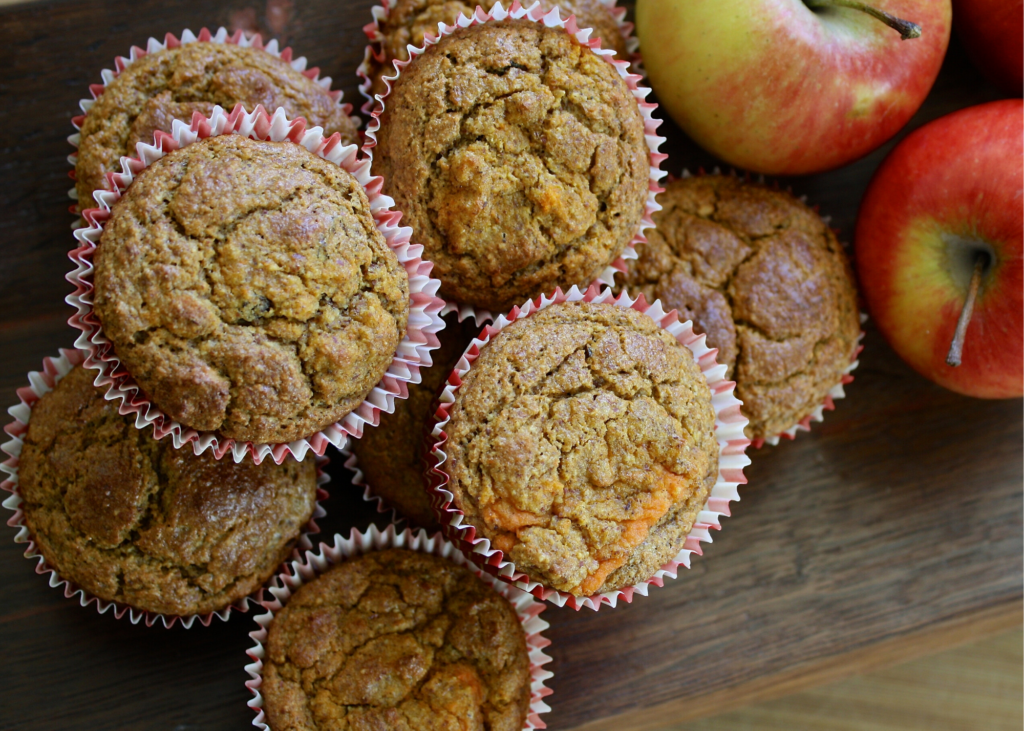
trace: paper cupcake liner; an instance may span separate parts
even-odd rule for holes
[[[374,504],[378,514],[387,516],[391,524],[400,526],[406,521],[405,517],[400,514],[397,509],[381,496],[374,493],[371,486],[366,481],[365,475],[358,465],[358,460],[355,454],[347,446],[338,451],[344,459],[343,465],[352,475],[351,481],[354,486],[363,489],[362,497],[365,502]]]
[[[645,138],[649,151],[649,185],[645,208],[636,234],[627,244],[623,252],[597,276],[594,282],[612,286],[616,274],[626,272],[626,260],[637,258],[634,244],[647,242],[643,231],[654,227],[653,214],[662,208],[655,198],[663,190],[658,183],[667,174],[659,168],[668,155],[658,152],[665,138],[655,134],[662,121],[652,117],[658,105],[646,100],[651,90],[638,84],[643,77],[629,71],[629,61],[616,59],[614,51],[602,48],[599,39],[590,40],[591,30],[578,28],[574,15],[562,20],[557,7],[545,15],[536,1],[530,8],[523,8],[518,0],[514,0],[507,11],[500,2],[496,2],[488,14],[479,5],[471,18],[461,14],[454,25],[438,24],[438,35],[428,35],[422,47],[408,46],[409,60],[393,60],[394,75],[383,76],[387,92],[376,97],[367,127],[363,153],[372,160],[386,100],[402,70],[442,38],[460,29],[509,18],[530,20],[552,28],[560,28],[573,35],[579,44],[588,48],[612,65],[627,85],[637,103],[645,123]],[[495,313],[471,305],[448,302],[445,313],[458,312],[460,321],[471,315],[478,325],[495,320]],[[376,26],[376,20],[366,28]]]
[[[252,724],[264,731],[270,731],[263,710],[263,699],[260,691],[268,628],[274,617],[300,587],[331,567],[349,558],[389,548],[404,548],[445,558],[458,565],[466,566],[508,600],[515,610],[523,626],[530,660],[531,690],[531,703],[523,729],[545,729],[546,725],[539,716],[551,710],[543,700],[553,692],[544,683],[554,674],[542,667],[552,659],[542,651],[551,644],[542,634],[550,625],[538,616],[545,608],[544,604],[534,601],[530,595],[497,581],[473,567],[457,548],[437,534],[430,536],[423,530],[398,529],[392,525],[381,531],[374,525],[364,532],[352,531],[348,539],[335,533],[333,545],[321,542],[316,553],[308,551],[302,559],[291,562],[288,570],[279,575],[268,591],[272,598],[264,598],[261,603],[267,613],[253,617],[260,628],[249,633],[255,644],[246,652],[253,661],[244,668],[252,678],[245,684],[255,696],[247,703],[257,714]]]
[[[370,174],[370,162],[359,158],[357,145],[342,145],[337,134],[324,138],[320,127],[306,128],[304,119],[289,120],[280,108],[271,116],[260,106],[248,114],[239,104],[229,115],[217,106],[209,118],[195,115],[190,126],[175,120],[172,135],[157,131],[154,145],[138,144],[141,159],[121,157],[122,173],[108,173],[109,190],[96,193],[101,207],[82,212],[88,225],[73,232],[81,246],[68,254],[76,268],[66,277],[77,289],[65,300],[78,310],[68,322],[82,332],[74,344],[86,353],[85,366],[100,371],[95,384],[107,388],[107,399],[121,399],[120,414],[135,416],[137,428],[152,426],[157,440],[170,435],[176,449],[190,442],[197,454],[211,448],[218,460],[229,452],[237,463],[249,453],[257,463],[269,455],[279,464],[289,452],[301,461],[309,451],[322,456],[328,444],[341,448],[349,436],[360,438],[364,423],[377,424],[380,412],[393,412],[395,398],[407,398],[407,384],[420,382],[419,368],[431,365],[430,351],[439,347],[436,335],[445,325],[439,314],[444,304],[436,295],[441,282],[429,276],[433,265],[422,258],[423,246],[410,244],[411,229],[398,225],[402,214],[391,210],[393,199],[380,193],[382,180]],[[138,174],[171,151],[208,137],[234,133],[256,139],[297,143],[352,174],[366,191],[376,226],[408,273],[410,304],[407,331],[385,375],[359,406],[341,420],[309,436],[289,443],[263,444],[236,441],[186,427],[151,403],[116,355],[93,310],[93,257],[112,207]]]
[[[356,73],[360,80],[359,91],[364,100],[360,110],[363,114],[370,116],[377,101],[372,93],[372,76],[375,66],[385,64],[384,37],[380,24],[388,19],[392,5],[392,0],[383,0],[382,4],[371,7],[372,21],[362,28],[369,41],[364,53],[364,58]],[[639,41],[634,34],[634,24],[626,20],[626,8],[617,6],[617,0],[599,0],[610,12],[625,42],[630,61],[635,71],[640,72],[642,61],[639,52]],[[528,9],[532,11],[532,6],[537,4],[536,0],[532,3],[527,0]],[[427,34],[428,41],[437,38],[432,34]]]
[[[858,335],[850,363],[843,371],[839,381],[826,395],[822,403],[815,407],[811,412],[792,426],[772,436],[751,440],[751,447],[758,450],[766,444],[777,446],[781,439],[795,440],[797,432],[810,431],[812,422],[823,422],[824,412],[834,410],[836,400],[845,398],[845,386],[854,381],[852,373],[859,365],[859,356],[863,349],[862,341],[865,335],[862,329]],[[759,175],[753,180],[750,173],[741,174],[731,168],[728,175],[735,178],[742,178],[747,182],[753,182],[772,187],[777,190],[783,190],[777,180],[769,184],[764,175]],[[831,217],[820,213],[818,206],[809,204],[806,194],[796,197],[803,203],[810,206],[819,215],[827,227],[830,223]],[[859,316],[861,326],[867,321],[868,317],[866,313],[860,311]],[[684,178],[695,177],[685,168],[679,177]],[[724,175],[717,165],[710,172],[714,175]],[[702,168],[695,174],[699,177],[706,174]],[[668,183],[676,179],[671,173],[668,177]],[[838,239],[840,231],[831,229]],[[787,186],[784,190],[792,195],[792,190]]]
[[[729,502],[739,501],[738,485],[746,483],[742,469],[751,462],[744,452],[750,441],[743,435],[748,420],[740,413],[741,403],[733,396],[734,382],[725,380],[726,366],[715,363],[717,350],[706,347],[705,336],[694,334],[691,321],[680,322],[676,310],[665,312],[659,300],[649,305],[643,296],[634,299],[623,293],[616,297],[611,290],[593,285],[585,293],[575,287],[530,301],[499,318],[471,343],[448,380],[440,396],[431,437],[432,466],[427,476],[433,505],[446,538],[455,543],[476,563],[486,571],[526,592],[560,606],[598,610],[604,604],[615,607],[619,599],[631,602],[635,593],[646,596],[651,586],[663,586],[665,577],[676,578],[679,566],[690,568],[691,554],[702,555],[701,542],[712,543],[710,529],[721,529],[720,518],[731,514]],[[444,470],[447,455],[444,449],[448,436],[444,430],[449,421],[457,390],[485,344],[510,324],[555,304],[578,301],[609,304],[645,313],[691,351],[710,388],[715,416],[715,433],[719,448],[719,472],[704,509],[700,512],[682,550],[649,579],[636,585],[587,597],[580,597],[544,586],[516,568],[513,562],[505,560],[502,551],[492,548],[488,539],[478,536],[475,527],[465,523],[465,514],[454,505],[454,496],[446,487],[450,478]]]
[[[290,46],[280,50],[278,42],[275,38],[264,44],[260,34],[247,35],[240,29],[231,34],[222,26],[213,34],[205,26],[197,35],[186,28],[179,38],[168,32],[162,41],[152,37],[148,41],[145,49],[134,46],[130,49],[128,57],[119,56],[114,59],[114,70],[106,69],[101,70],[102,83],[89,85],[90,98],[80,100],[79,104],[82,114],[72,118],[72,124],[77,132],[66,139],[77,150],[67,157],[72,169],[70,177],[74,178],[77,161],[77,152],[80,142],[80,130],[91,107],[110,83],[135,61],[147,55],[197,42],[223,43],[260,49],[280,59],[326,90],[344,113],[358,123],[360,118],[352,116],[353,106],[343,102],[343,91],[331,89],[331,77],[320,77],[318,67],[307,68],[306,57],[294,57]],[[77,190],[73,186],[69,191],[69,198],[76,202],[69,208],[71,213],[79,215]]]
[[[127,614],[131,623],[136,624],[143,620],[148,627],[159,621],[169,630],[178,620],[186,628],[191,628],[197,619],[202,626],[209,626],[214,617],[226,621],[233,611],[247,612],[251,601],[260,602],[264,589],[260,589],[253,594],[238,600],[222,610],[200,615],[178,616],[141,610],[119,602],[103,600],[59,575],[57,569],[49,564],[39,550],[24,522],[24,513],[20,507],[23,501],[19,489],[19,460],[34,405],[76,366],[83,364],[85,354],[76,350],[61,349],[59,356],[44,358],[42,371],[33,371],[28,374],[29,385],[18,389],[19,404],[7,409],[13,420],[3,428],[10,438],[0,447],[8,456],[0,468],[7,476],[0,485],[0,489],[12,493],[1,504],[13,513],[6,524],[18,529],[14,542],[27,545],[24,556],[29,559],[37,559],[35,570],[40,575],[49,574],[49,586],[63,589],[64,597],[71,599],[77,595],[82,608],[95,603],[97,611],[102,614],[112,610],[115,618],[120,619]],[[301,533],[291,556],[298,559],[302,551],[313,548],[309,536],[320,533],[316,521],[327,514],[320,503],[328,496],[323,486],[330,480],[323,468],[328,464],[327,458],[317,457],[317,502],[310,520]]]

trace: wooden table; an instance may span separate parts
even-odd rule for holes
[[[742,500],[693,569],[630,605],[598,612],[549,609],[554,694],[546,721],[553,729],[644,729],[692,718],[1020,624],[1022,575],[1022,402],[987,402],[955,396],[915,375],[896,357],[869,323],[862,362],[846,399],[810,434],[754,454]],[[0,381],[7,403],[44,356],[73,344],[74,332],[66,325],[71,217],[66,212],[68,136],[79,99],[118,55],[155,34],[223,24],[270,31],[333,77],[348,99],[357,101],[354,72],[364,45],[361,31],[373,0],[272,0],[254,7],[241,0],[201,5],[183,0],[52,1],[0,8],[0,169],[4,185],[0,191]],[[245,615],[190,630],[137,627],[79,606],[46,585],[4,527],[0,550],[0,648],[0,729],[243,729],[251,719],[243,667],[253,621]],[[834,173],[785,181],[819,207],[849,237],[862,191],[890,145]],[[958,108],[997,97],[954,44],[934,90],[910,128]],[[337,463],[323,532],[345,531],[373,520]],[[670,171],[716,164],[666,121]]]

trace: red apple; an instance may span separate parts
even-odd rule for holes
[[[855,233],[855,259],[863,295],[876,324],[898,354],[922,375],[953,391],[982,398],[1018,397],[1024,393],[1024,151],[1024,100],[1004,100],[976,106],[947,115],[913,132],[894,149],[877,171],[862,202]],[[963,342],[962,365],[953,368],[946,361],[975,266],[980,259],[982,266],[976,300]]]
[[[955,29],[973,62],[984,75],[1013,96],[1021,96],[1024,90],[1024,0],[953,0]]]
[[[921,25],[921,37],[902,41],[900,33],[866,13],[849,7],[808,7],[855,0],[637,0],[636,27],[645,66],[659,101],[679,125],[699,144],[730,165],[770,174],[804,174],[838,167],[872,151],[896,133],[917,110],[933,84],[949,43],[951,0],[864,0],[878,9]]]

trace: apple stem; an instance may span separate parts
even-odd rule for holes
[[[954,367],[961,365],[962,354],[966,332],[972,315],[977,294],[980,286],[983,268],[987,257],[984,253],[979,253],[976,257],[973,271],[966,299],[960,314],[953,339],[946,360],[948,365]]]
[[[899,32],[902,40],[907,40],[920,37],[922,30],[921,26],[913,22],[896,17],[888,13],[856,0],[804,0],[804,4],[811,9],[837,6],[851,8],[868,14]]]

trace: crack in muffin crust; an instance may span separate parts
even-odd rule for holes
[[[402,549],[389,549],[348,559],[301,587],[275,616],[269,627],[261,688],[269,725],[277,731],[368,731],[375,728],[396,731],[521,731],[530,703],[529,659],[523,627],[509,602],[466,569],[436,556]]]
[[[638,229],[646,202],[650,164],[642,114],[628,87],[612,65],[575,41],[566,31],[525,20],[503,20],[462,29],[442,39],[405,68],[385,102],[373,164],[375,173],[385,177],[385,191],[406,215],[442,283],[441,296],[499,312],[557,286],[587,285],[623,251]]]
[[[279,58],[261,49],[225,43],[196,42],[150,54],[133,62],[110,83],[89,109],[82,126],[76,165],[76,187],[80,208],[94,207],[93,192],[105,189],[103,177],[107,172],[120,170],[120,156],[134,155],[136,142],[152,143],[155,130],[170,132],[174,118],[189,124],[194,111],[208,116],[216,104],[228,111],[240,103],[250,112],[260,103],[272,114],[279,107],[284,107],[289,118],[303,116],[310,126],[323,126],[326,136],[338,132],[345,144],[359,142],[356,122],[344,112],[326,90]]]
[[[647,232],[648,243],[637,244],[638,260],[628,262],[628,271],[617,289],[645,295],[649,302],[659,298],[667,308],[677,308],[682,319],[692,319],[696,332],[707,334],[707,346],[719,349],[718,361],[726,364],[749,423],[745,435],[756,440],[785,431],[820,405],[851,363],[860,329],[856,290],[849,262],[834,234],[814,211],[787,193],[722,175],[694,176],[670,182],[657,200],[664,207],[654,215],[656,228]]]
[[[710,390],[690,351],[642,313],[609,305],[564,302],[512,323],[485,345],[456,391],[447,432],[445,469],[456,506],[466,514],[466,520],[532,579],[577,596],[589,596],[645,581],[680,551],[718,476],[718,452]]]
[[[196,456],[189,450],[175,450],[167,441],[157,441],[138,428],[92,385],[93,372],[78,366],[35,404],[19,463],[19,491],[24,500],[25,524],[48,564],[62,577],[105,601],[117,601],[146,611],[181,616],[219,611],[256,590],[285,559],[316,507],[316,470],[313,461],[254,464],[218,461],[208,454]]]
[[[409,284],[406,272],[374,223],[366,194],[352,175],[294,143],[261,142],[233,134],[204,139],[167,155],[144,171],[113,207],[95,254],[95,312],[121,361],[155,405],[186,426],[243,441],[278,443],[305,437],[334,422],[357,407],[385,373],[404,334],[409,310]]]

